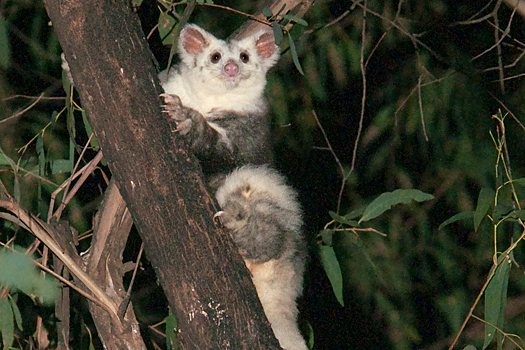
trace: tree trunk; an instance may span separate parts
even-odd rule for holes
[[[120,192],[126,203],[145,245],[145,249],[179,323],[178,338],[182,349],[279,349],[278,344],[265,317],[249,275],[229,236],[215,227],[212,218],[216,209],[201,179],[197,162],[174,132],[169,121],[160,111],[159,86],[152,56],[137,18],[125,1],[96,0],[84,1],[45,0],[45,4],[67,59],[82,102]]]

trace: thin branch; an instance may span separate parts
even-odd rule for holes
[[[135,280],[138,269],[140,264],[140,260],[143,252],[144,244],[142,241],[137,257],[131,280],[125,296],[122,301],[119,307],[119,314],[118,314],[120,319],[124,319],[125,314],[130,300],[132,288]]]
[[[104,156],[100,150],[95,157],[87,164],[76,174],[83,174],[80,178],[75,184],[73,188],[67,196],[62,202],[57,210],[52,217],[59,218],[62,212],[66,206],[83,184],[87,178],[93,171],[102,158]],[[70,181],[68,181],[69,186]]]
[[[421,93],[421,83],[422,75],[420,75],[418,79],[418,86],[417,84],[418,90],[418,101],[420,112],[422,127],[424,136],[426,141],[428,142],[429,140],[426,130],[425,122],[424,120],[423,107]]]
[[[518,124],[525,132],[525,127],[520,121],[514,114],[504,103],[491,93],[490,94],[507,112]]]
[[[489,7],[493,0],[490,0],[482,9],[465,21],[461,21],[453,23],[449,26],[452,27],[458,25],[469,25],[483,22],[493,16],[493,11],[487,15],[484,16],[478,19],[473,19],[483,12]]]
[[[389,23],[403,34],[407,36],[412,42],[417,49],[417,45],[419,45],[425,49],[433,56],[440,61],[444,61],[444,59],[427,45],[417,38],[416,35],[410,33],[400,25],[396,23],[392,20],[376,12],[369,9],[366,5],[366,0],[363,6],[358,0],[352,0],[353,4],[362,8],[366,12],[368,12],[384,21]]]
[[[42,93],[36,100],[27,107],[24,109],[14,114],[13,115],[2,120],[0,120],[0,124],[8,121],[15,118],[20,116],[34,107],[43,97],[44,93]]]
[[[366,78],[366,68],[364,63],[366,36],[366,14],[368,10],[367,5],[367,0],[365,0],[363,10],[363,19],[362,23],[361,40],[362,40],[360,54],[360,67],[362,78],[362,96],[360,118],[359,124],[353,151],[352,156],[351,168],[346,178],[352,173],[355,168],[355,166],[357,155],[357,151],[360,138],[363,126],[366,104],[367,89]]]

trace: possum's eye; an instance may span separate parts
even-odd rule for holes
[[[249,59],[249,55],[248,54],[243,52],[243,53],[240,54],[240,60],[244,63],[248,63]]]
[[[211,62],[213,63],[217,63],[219,62],[221,58],[221,54],[218,52],[216,52],[211,55]]]
[[[244,214],[242,211],[240,211],[236,213],[235,219],[236,221],[240,221],[244,220],[245,215]]]

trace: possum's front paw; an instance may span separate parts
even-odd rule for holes
[[[171,119],[175,121],[177,125],[177,131],[182,135],[188,134],[192,127],[193,122],[190,116],[189,116],[180,99],[177,95],[169,94],[164,93],[159,96],[164,97],[165,105],[162,105],[163,111],[169,115]]]

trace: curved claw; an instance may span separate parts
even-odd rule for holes
[[[222,228],[223,224],[222,219],[223,219],[224,211],[218,211],[218,212],[214,214],[213,218],[214,222],[215,222],[221,226]]]

